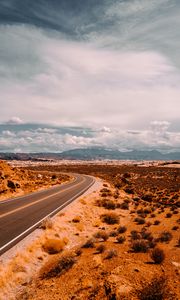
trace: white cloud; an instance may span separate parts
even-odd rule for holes
[[[7,124],[23,124],[23,121],[18,117],[13,117],[9,119],[6,123]]]
[[[26,75],[23,79],[18,75],[25,70],[20,58],[15,62],[16,66],[13,72],[4,77],[0,82],[1,94],[1,108],[0,117],[4,121],[14,114],[18,115],[20,119],[16,118],[10,121],[21,123],[21,119],[34,122],[54,123],[64,125],[103,126],[105,122],[107,127],[117,127],[121,129],[143,129],[154,119],[161,120],[165,119],[170,122],[179,118],[180,104],[179,100],[180,92],[179,84],[180,80],[179,72],[166,57],[159,53],[152,51],[125,51],[101,49],[95,45],[79,42],[66,41],[58,36],[46,35],[43,31],[25,26],[7,26],[0,29],[1,34],[4,38],[9,49],[8,59],[4,61],[4,68],[9,67],[9,56],[13,55],[11,41],[13,36],[20,40],[16,47],[16,51],[21,48],[21,54],[27,64]],[[26,57],[31,51],[34,56],[28,61]],[[25,44],[29,45],[27,54]],[[7,32],[7,40],[5,37]]]
[[[122,151],[126,150],[137,149],[145,150],[150,149],[157,149],[161,151],[179,151],[180,147],[180,133],[171,132],[169,129],[170,124],[166,121],[153,121],[147,129],[138,131],[122,130],[111,128],[105,128],[105,130],[101,128],[91,128],[91,135],[83,135],[83,127],[82,130],[82,135],[71,134],[67,133],[69,128],[64,128],[63,132],[57,128],[53,132],[53,128],[44,128],[45,130],[34,129],[16,131],[15,129],[11,131],[3,131],[0,135],[0,149],[6,151],[14,151],[14,149],[20,149],[25,152],[32,151],[41,152],[45,151],[52,152],[58,152],[70,149],[79,148],[93,147],[95,146],[118,149]]]

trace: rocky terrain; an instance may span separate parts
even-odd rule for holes
[[[69,180],[69,177],[67,175],[63,175],[52,171],[51,173],[47,172],[41,172],[37,171],[25,170],[21,168],[17,168],[10,166],[7,162],[3,161],[0,161],[0,200],[3,200],[12,197],[23,195],[23,194],[31,192],[45,188],[58,184],[60,184],[64,182]]]

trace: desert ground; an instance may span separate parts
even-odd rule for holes
[[[12,253],[1,258],[0,273],[0,299],[49,300],[54,299],[61,300],[80,299],[115,300],[126,299],[139,300],[180,299],[180,218],[179,214],[180,206],[180,169],[174,166],[147,164],[138,165],[133,163],[125,164],[91,163],[67,163],[63,164],[22,164],[19,172],[32,172],[32,174],[47,174],[66,172],[72,172],[93,175],[96,179],[96,183],[86,195],[80,197],[56,216],[48,220],[39,228],[34,236],[28,239]]]
[[[69,181],[70,179],[68,175],[58,173],[54,172],[39,172],[39,170],[36,171],[26,170],[22,168],[17,168],[5,162],[0,160],[0,201],[5,199],[24,195],[31,192],[36,191]]]

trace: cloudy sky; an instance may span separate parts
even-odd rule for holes
[[[0,0],[0,151],[61,151],[74,148],[94,146],[114,147],[121,150],[142,149],[158,149],[162,151],[175,151],[180,150],[180,1],[175,0],[23,0]]]

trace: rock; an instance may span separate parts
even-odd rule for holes
[[[10,188],[15,190],[16,189],[16,185],[13,181],[9,180],[7,182],[7,186]]]

